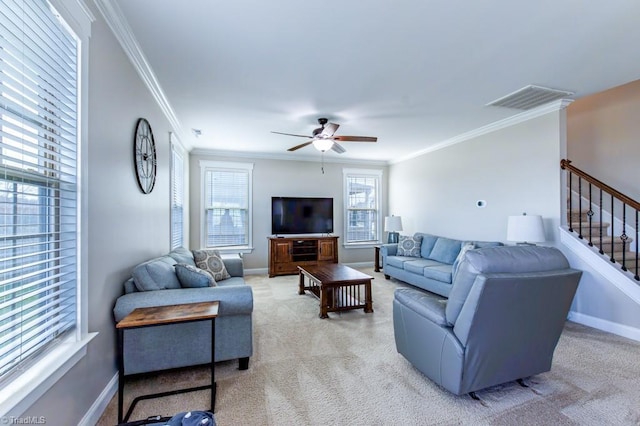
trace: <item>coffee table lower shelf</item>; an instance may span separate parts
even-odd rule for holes
[[[373,313],[371,283],[372,277],[344,265],[335,263],[315,266],[298,266],[299,274],[299,294],[303,295],[306,289],[320,299],[320,310],[319,317],[323,319],[328,318],[328,312],[338,312],[363,308],[365,313]],[[305,286],[305,278],[310,282]]]

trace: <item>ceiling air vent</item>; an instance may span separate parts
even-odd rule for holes
[[[566,91],[548,88],[533,85],[529,85],[525,87],[491,102],[486,105],[526,110],[532,109],[550,102],[571,96],[575,93]]]

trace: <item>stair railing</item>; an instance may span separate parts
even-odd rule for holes
[[[573,228],[574,207],[573,198],[574,186],[577,187],[578,198],[577,202],[578,208],[577,216],[579,220],[577,233],[580,240],[586,237],[589,246],[596,246],[600,254],[607,256],[612,263],[619,263],[622,270],[631,272],[636,280],[640,281],[639,269],[639,222],[640,202],[629,197],[572,165],[570,160],[562,159],[560,163],[561,169],[566,170],[568,175],[567,183],[568,193],[567,224],[569,232],[577,232]],[[604,242],[602,217],[603,217],[603,202],[610,202],[611,228],[611,237],[610,242]],[[628,223],[627,219],[628,215],[635,219],[635,236],[633,240],[635,247],[635,252],[632,259],[628,259],[627,248],[629,237],[627,233]],[[618,245],[622,245],[621,253],[616,251],[616,240],[614,224],[617,210],[622,222]],[[599,224],[596,237],[594,237],[593,218],[596,214],[593,209],[595,205],[598,210]],[[583,229],[582,215],[587,214],[588,223],[587,229]],[[583,199],[587,200],[589,209],[583,210]],[[598,197],[594,200],[593,196],[594,187]],[[618,209],[614,210],[617,204]],[[587,193],[583,196],[583,191]]]

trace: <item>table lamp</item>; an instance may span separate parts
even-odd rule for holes
[[[388,243],[398,243],[399,239],[399,231],[402,231],[402,222],[400,216],[386,216],[385,219],[384,229],[388,232]]]
[[[543,242],[546,240],[542,217],[539,215],[528,215],[524,213],[521,215],[508,217],[507,234],[507,241],[515,241],[520,245],[535,245],[534,242]]]

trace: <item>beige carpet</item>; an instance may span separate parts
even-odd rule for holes
[[[218,425],[582,425],[640,425],[640,343],[568,322],[557,347],[551,372],[528,378],[529,389],[510,383],[478,392],[481,402],[466,396],[454,396],[436,385],[416,370],[395,350],[392,319],[392,301],[394,289],[404,284],[385,280],[382,274],[362,269],[376,278],[373,282],[374,314],[365,314],[362,310],[333,314],[326,320],[318,319],[318,301],[312,295],[297,295],[297,277],[248,276],[247,281],[254,289],[254,353],[247,371],[237,371],[237,362],[217,363],[216,370],[218,392],[215,417]],[[126,381],[125,401],[130,401],[135,395],[197,384],[207,384],[207,368],[167,373],[158,376]],[[167,416],[181,411],[207,408],[208,392],[202,391],[140,402],[133,413],[132,420],[158,414]],[[116,425],[117,401],[114,396],[98,425]]]

